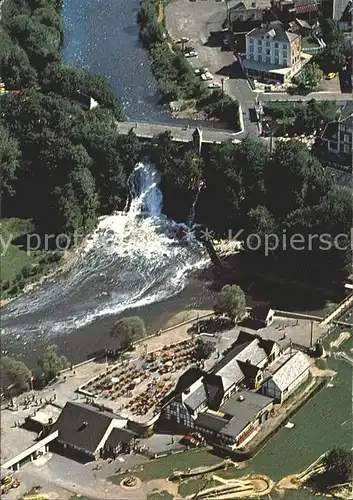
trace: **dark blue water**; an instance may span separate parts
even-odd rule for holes
[[[171,118],[167,110],[158,103],[160,98],[151,70],[147,52],[141,46],[137,21],[137,14],[139,7],[139,0],[65,0],[64,9],[65,34],[64,49],[64,57],[66,62],[107,78],[117,94],[122,99],[128,118],[133,120],[159,122],[169,122]]]

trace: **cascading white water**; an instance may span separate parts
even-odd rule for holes
[[[189,238],[181,244],[180,233],[183,226],[168,219],[162,214],[162,195],[158,187],[159,175],[153,165],[146,163],[139,163],[129,178],[130,204],[125,211],[101,218],[95,231],[87,240],[74,266],[66,276],[58,276],[51,282],[46,282],[36,290],[11,303],[2,310],[2,321],[3,333],[16,335],[21,334],[49,336],[53,334],[66,333],[88,324],[98,318],[119,313],[126,309],[142,306],[171,296],[179,292],[185,286],[189,270],[205,267],[209,260],[202,247],[196,240]]]

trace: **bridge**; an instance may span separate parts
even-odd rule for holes
[[[192,134],[194,133],[196,126],[157,124],[138,122],[117,122],[117,128],[120,134],[125,135],[132,129],[136,136],[143,139],[151,139],[156,135],[160,134],[167,131],[170,131],[174,141],[187,143],[192,141]],[[219,144],[224,141],[231,140],[234,142],[240,142],[240,138],[236,139],[242,132],[237,133],[227,130],[205,127],[198,127],[202,132],[202,143],[215,143]]]

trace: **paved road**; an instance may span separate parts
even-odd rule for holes
[[[268,101],[280,100],[293,101],[308,100],[312,99],[321,100],[345,101],[352,100],[353,96],[349,93],[320,92],[313,92],[305,96],[297,95],[290,95],[286,93],[263,93],[259,94],[259,100],[263,102]]]
[[[132,129],[138,137],[145,138],[152,138],[156,135],[169,130],[175,140],[181,142],[192,142],[192,135],[195,129],[191,127],[187,129],[184,125],[177,126],[173,125],[151,124],[153,123],[118,122],[117,127],[120,134],[127,134]],[[202,128],[203,140],[204,143],[220,143],[230,139],[237,142],[241,139],[241,134],[215,128]]]

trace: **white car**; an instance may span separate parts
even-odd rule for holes
[[[207,81],[213,80],[213,76],[210,72],[206,72],[201,75],[202,80]]]
[[[212,82],[206,86],[211,89],[217,88],[221,88],[221,84],[218,82]]]
[[[198,53],[197,55],[197,51],[193,50],[194,51],[186,52],[185,55],[186,58],[197,57]]]

